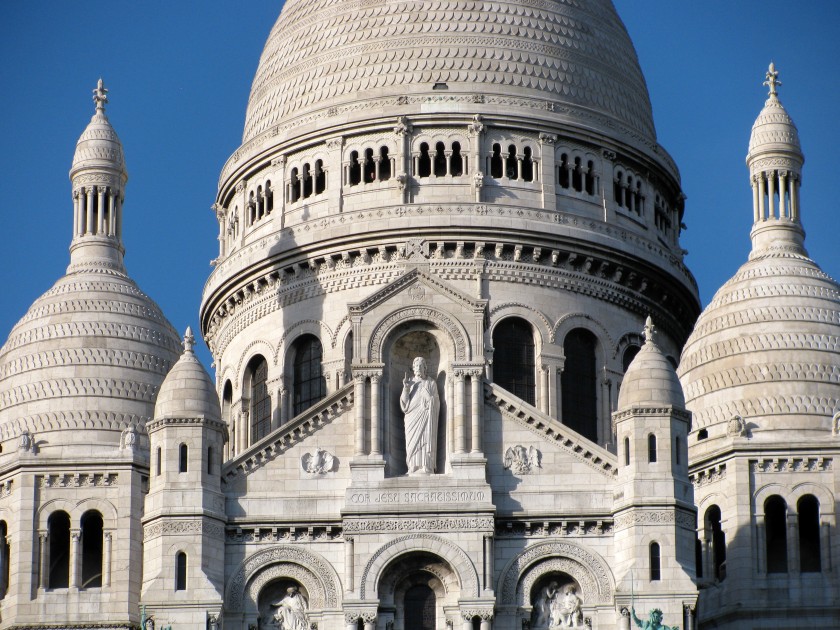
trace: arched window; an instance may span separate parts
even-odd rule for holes
[[[522,163],[522,180],[529,182],[534,181],[534,165],[532,157],[532,151],[530,147],[524,147],[523,151],[524,155]]]
[[[299,172],[297,167],[291,169],[289,183],[289,202],[292,203],[296,202],[300,197],[300,183],[298,174]]]
[[[257,203],[257,212],[256,210],[257,221],[263,217],[265,210],[264,202],[264,198],[262,186],[258,186],[257,191],[256,197]]]
[[[630,464],[630,439],[625,437],[624,444],[624,462],[626,466]]]
[[[84,513],[80,521],[81,529],[81,554],[82,558],[81,575],[81,588],[97,588],[102,586],[103,558],[103,517],[98,511],[89,511]]]
[[[434,591],[428,586],[424,584],[418,584],[410,587],[405,593],[404,604],[405,630],[433,630],[437,627],[436,618],[436,599]]]
[[[562,390],[562,413],[563,423],[592,441],[598,440],[596,357],[597,338],[589,331],[584,329],[574,329],[565,337],[564,344],[565,363],[561,378]]]
[[[648,459],[649,463],[657,463],[657,442],[655,434],[649,434],[648,439]]]
[[[48,522],[48,556],[49,562],[47,586],[52,589],[69,587],[69,560],[70,538],[70,517],[66,512],[58,511],[50,515]]]
[[[558,182],[561,187],[568,190],[570,184],[569,177],[569,169],[568,154],[562,153],[560,158],[560,162],[558,174]]]
[[[253,224],[256,220],[257,216],[256,211],[256,205],[254,193],[252,190],[249,194],[247,205],[248,207],[248,221],[249,225]]]
[[[273,209],[273,191],[270,179],[266,183],[265,192],[266,210],[266,214],[270,214]]]
[[[156,451],[156,476],[161,475],[162,471],[162,448],[158,447]]]
[[[594,195],[595,191],[594,192],[595,183],[594,164],[592,161],[588,161],[585,176],[585,190],[588,195]]]
[[[492,178],[501,179],[503,175],[503,159],[501,155],[501,148],[499,143],[493,144],[492,155],[490,161],[490,172]]]
[[[434,175],[437,177],[442,177],[447,175],[447,159],[445,153],[445,146],[443,142],[437,142],[435,146],[434,167]]]
[[[0,521],[0,554],[2,554],[2,558],[0,558],[0,562],[2,562],[2,572],[0,572],[0,599],[4,599],[8,591],[10,574],[10,548],[8,536],[8,527],[6,521]]]
[[[821,549],[820,544],[819,501],[812,495],[805,495],[799,499],[797,504],[799,545],[800,569],[802,573],[821,572]]]
[[[187,586],[187,555],[183,552],[177,552],[175,560],[176,565],[175,576],[175,590],[178,591],[186,590]]]
[[[268,364],[264,357],[257,355],[249,361],[248,376],[250,383],[250,402],[251,440],[252,444],[264,437],[271,431],[271,399],[267,385],[267,378]],[[240,452],[244,446],[240,445]]]
[[[458,141],[452,143],[452,155],[450,163],[450,174],[455,177],[458,177],[464,174],[463,156],[461,154],[461,145]]]
[[[379,170],[379,181],[388,181],[391,177],[391,160],[389,156],[389,150],[387,146],[381,146],[379,154],[380,161]]]
[[[429,154],[429,146],[426,142],[420,144],[420,155],[418,161],[418,177],[429,177],[431,174],[431,158]]]
[[[313,193],[313,180],[309,163],[305,163],[302,168],[302,173],[303,191],[302,198],[309,198]]]
[[[659,581],[661,578],[661,568],[660,545],[655,542],[651,543],[649,548],[650,564],[650,581]]]
[[[640,347],[636,345],[629,345],[625,350],[622,356],[622,360],[623,370],[626,373],[632,361],[636,356],[640,350]]]
[[[572,188],[577,192],[582,192],[583,188],[583,181],[582,162],[580,157],[576,157],[574,160],[574,166],[572,170]]]
[[[518,166],[516,147],[515,145],[509,145],[506,161],[506,175],[508,179],[514,180],[518,179],[518,172],[519,164]]]
[[[520,318],[513,317],[504,320],[497,325],[493,333],[494,360],[493,371],[494,381],[499,385],[531,405],[535,404],[535,346],[532,328],[528,322]]]
[[[224,385],[222,399],[222,420],[226,423],[230,442],[228,446],[230,450],[225,457],[229,457],[231,453],[235,452],[236,427],[235,427],[232,413],[233,397],[232,383],[228,380]]]
[[[375,180],[376,167],[373,154],[373,148],[367,148],[364,153],[363,180],[366,183],[373,183]]]
[[[709,559],[712,565],[710,573],[716,580],[721,581],[725,578],[726,544],[725,535],[722,529],[722,514],[720,508],[715,505],[711,505],[706,511],[704,527],[706,543],[711,545],[711,553]]]
[[[785,501],[777,494],[766,499],[764,507],[765,517],[765,529],[767,564],[767,573],[788,573],[786,522],[787,508]]]
[[[179,447],[179,473],[184,473],[188,472],[188,447],[186,443],[181,443]]]
[[[293,376],[293,415],[298,415],[326,396],[326,383],[322,373],[322,346],[320,341],[312,335],[305,335],[297,340],[294,347]]]
[[[359,162],[359,155],[357,151],[352,151],[350,155],[349,174],[349,185],[356,185],[362,182],[362,172],[361,165]]]
[[[623,176],[622,172],[618,171],[614,180],[614,200],[620,208],[624,206],[624,197]]]

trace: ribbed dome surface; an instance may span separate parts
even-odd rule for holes
[[[362,115],[381,98],[388,107],[427,104],[431,96],[439,104],[464,102],[480,112],[480,103],[523,108],[534,114],[535,107],[579,119],[581,123],[622,127],[652,142],[656,138],[647,88],[629,37],[610,0],[566,0],[428,1],[420,0],[365,3],[347,0],[288,0],[266,43],[252,87],[242,143],[293,119],[315,118],[315,111],[331,109],[326,115]]]
[[[665,407],[670,406],[681,409],[686,408],[682,389],[673,366],[655,343],[647,341],[630,364],[621,384],[617,405],[619,411],[633,407]]]
[[[800,153],[801,149],[797,128],[780,101],[774,94],[767,100],[752,128],[749,146],[749,158],[764,152],[776,152],[780,151]]]
[[[178,356],[179,347],[178,336],[154,302],[125,274],[103,267],[93,267],[68,273],[34,303],[13,329],[0,352],[0,436],[5,440],[19,435],[24,428],[37,435],[52,433],[46,438],[47,445],[119,442],[120,431],[128,426],[137,426],[151,418],[156,394],[166,374]]]
[[[185,341],[185,349],[181,357],[167,375],[158,394],[154,414],[154,418],[200,418],[221,421],[221,411],[217,394],[210,378],[192,350],[192,334],[188,331]]]
[[[103,110],[98,109],[88,125],[78,140],[71,168],[71,179],[77,170],[84,168],[90,168],[103,167],[125,171],[125,160],[122,145],[116,132],[111,125]]]
[[[736,415],[755,425],[754,430],[830,431],[832,414],[840,408],[840,286],[806,256],[780,248],[758,251],[716,294],[699,319],[683,351],[679,370],[688,408],[693,414],[695,428],[725,423]]]

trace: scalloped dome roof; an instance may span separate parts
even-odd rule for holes
[[[119,170],[124,177],[126,169],[123,148],[120,140],[105,113],[104,105],[107,101],[107,91],[104,87],[102,79],[99,79],[98,85],[94,92],[94,101],[96,105],[96,110],[89,123],[77,142],[70,173],[71,180],[80,169],[94,169]]]
[[[655,342],[655,330],[649,316],[645,328],[646,341],[629,366],[622,381],[617,404],[618,411],[634,407],[665,407],[670,406],[685,410],[685,402],[682,389],[673,366]]]
[[[116,444],[123,429],[129,426],[139,427],[151,418],[156,394],[167,372],[178,357],[179,345],[177,334],[157,306],[126,274],[107,268],[94,266],[66,274],[48,291],[35,301],[26,314],[16,325],[0,350],[0,439],[16,437],[26,428],[37,436],[49,432],[62,432],[46,439],[50,443],[100,443],[111,440]],[[112,432],[110,439],[97,434],[101,431]]]
[[[251,90],[242,144],[273,128],[322,116],[362,116],[379,101],[393,110],[394,106],[420,106],[433,100],[445,107],[463,100],[478,112],[482,103],[528,109],[532,117],[536,108],[563,114],[586,125],[623,128],[652,142],[656,136],[647,88],[631,41],[610,0],[591,0],[584,5],[574,0],[497,0],[492,2],[411,0],[371,3],[328,0],[288,0],[266,42]]]
[[[721,287],[700,317],[683,350],[679,370],[688,408],[693,412],[694,429],[727,423],[735,415],[755,423],[757,431],[770,429],[791,431],[830,430],[832,416],[840,407],[840,286],[806,255],[780,249],[767,249],[744,264],[733,277]]]
[[[203,418],[221,422],[221,411],[218,396],[210,377],[193,352],[194,337],[188,327],[184,339],[184,351],[180,358],[167,375],[159,391],[155,405],[154,418]]]

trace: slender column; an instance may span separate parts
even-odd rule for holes
[[[563,423],[563,413],[562,394],[563,396],[562,387],[562,372],[564,368],[561,366],[558,370],[557,374],[558,378],[556,379],[559,383],[556,388],[556,408],[557,420],[561,423]]]
[[[482,616],[480,627],[481,630],[491,630],[492,626],[492,618],[489,616]]]
[[[799,548],[798,521],[798,515],[795,513],[789,513],[787,516],[787,536],[788,558],[788,570],[790,574],[800,573]]]
[[[376,618],[375,614],[371,613],[366,613],[363,618],[364,618],[364,630],[376,630]]]
[[[799,217],[799,194],[798,183],[793,175],[790,182],[790,194],[791,214],[791,218],[798,221]]]
[[[548,380],[548,396],[549,402],[548,415],[554,418],[558,416],[557,396],[558,392],[557,381],[558,370],[556,365],[549,365],[548,368],[549,375]]]
[[[516,156],[517,164],[517,179],[521,181],[522,179],[523,160],[523,156],[519,155]]]
[[[70,574],[69,587],[72,588],[78,588],[79,578],[79,565],[81,560],[79,552],[80,544],[80,530],[70,530],[71,541],[69,553]]]
[[[463,618],[464,620],[463,624],[462,626],[463,630],[472,630],[473,626],[472,625],[472,619],[468,614],[464,614]]]
[[[10,558],[10,552],[7,558],[6,547],[8,544],[8,537],[4,536],[0,538],[0,599],[4,598],[7,592],[8,586],[6,579],[8,568],[7,564]]]
[[[121,239],[122,231],[122,201],[119,195],[119,191],[115,195],[115,235],[117,239]]]
[[[821,570],[826,573],[831,572],[832,570],[830,541],[830,533],[831,527],[829,522],[822,522],[820,525],[820,541],[821,563]],[[6,575],[4,573],[0,575]]]
[[[547,365],[541,365],[540,368],[540,409],[543,413],[548,414],[550,413],[549,408],[549,396],[548,392],[549,388],[549,370]]]
[[[249,410],[243,409],[239,416],[239,451],[242,452],[247,449],[249,442]]]
[[[98,199],[97,203],[98,213],[98,219],[97,234],[102,235],[106,235],[105,220],[105,186],[97,186],[97,195]]]
[[[759,213],[759,186],[757,182],[754,177],[752,183],[753,199],[754,219],[754,223],[756,223],[760,220]]]
[[[381,375],[374,373],[371,377],[371,454],[375,456],[381,456],[380,435],[381,430],[380,425],[380,385]]]
[[[482,399],[481,395],[482,391],[481,383],[482,385],[482,370],[475,370],[471,372],[470,380],[471,384],[471,401],[472,405],[471,424],[472,433],[471,436],[471,452],[479,454],[482,450],[482,419],[481,417]]]
[[[415,177],[419,177],[419,154],[412,154],[412,162],[413,166],[412,168],[412,172]]]
[[[39,558],[40,562],[39,583],[39,588],[43,589],[47,588],[48,570],[47,537],[47,532],[39,532]]]
[[[445,384],[447,405],[446,408],[447,419],[446,417],[447,435],[447,446],[448,452],[453,453],[456,451],[456,445],[454,419],[454,404],[448,404],[454,400],[454,379],[448,377]]]
[[[83,223],[80,206],[80,193],[78,190],[73,192],[74,216],[74,237],[80,236],[83,232]]]
[[[279,388],[271,387],[269,391],[271,411],[270,430],[273,431],[279,427],[281,423],[281,397]]]
[[[375,172],[374,175],[374,182],[381,182],[380,176],[381,156],[376,156],[374,159]]]
[[[345,537],[345,574],[346,592],[352,592],[354,589],[354,537],[350,536]]]
[[[684,605],[685,616],[685,626],[686,630],[694,630],[695,626],[694,613],[694,607],[690,605]]]
[[[766,574],[766,553],[765,524],[764,513],[756,514],[756,560],[756,569],[759,574]],[[704,568],[704,579],[709,579],[714,577],[711,571],[711,567],[708,562]],[[707,566],[710,572],[706,572]]]
[[[789,206],[787,206],[785,202],[786,190],[786,174],[780,171],[778,174],[779,192],[780,199],[779,204],[779,214],[780,218],[790,218]]]
[[[456,370],[455,377],[455,422],[456,440],[455,453],[464,453],[466,448],[466,436],[464,400],[465,388],[465,377],[462,370]]]
[[[278,390],[278,396],[279,402],[278,406],[279,412],[279,425],[281,426],[289,420],[288,411],[288,398],[289,400],[288,390],[284,387],[280,387]]]
[[[491,534],[485,534],[484,538],[485,560],[485,573],[484,590],[492,590],[494,583],[494,536]]]
[[[760,172],[757,177],[758,178],[759,198],[759,212],[760,220],[764,222],[767,218],[766,213],[766,207],[765,198],[766,192],[764,174]]]
[[[93,186],[86,187],[86,221],[85,234],[94,234],[93,215]]]
[[[355,456],[361,456],[365,454],[365,412],[365,377],[361,375],[353,375],[355,386],[354,392],[355,420]]]
[[[449,152],[445,152],[446,168],[446,173],[445,171],[446,176],[450,176],[451,174],[451,165],[452,151],[447,151]]]
[[[774,174],[768,174],[767,178],[768,192],[768,201],[769,205],[768,212],[768,218],[773,219],[777,218],[776,210],[775,197],[775,179]]]
[[[102,585],[107,588],[111,583],[111,569],[112,547],[112,536],[111,532],[104,532],[103,572]]]

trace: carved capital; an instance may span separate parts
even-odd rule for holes
[[[544,133],[539,133],[539,139],[540,143],[546,145],[554,145],[557,141],[558,137],[554,134]]]

